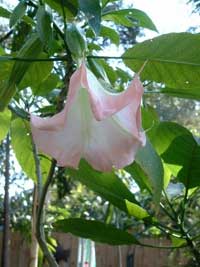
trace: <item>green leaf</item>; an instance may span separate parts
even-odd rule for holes
[[[13,62],[9,61],[3,61],[1,62],[0,60],[0,79],[1,81],[6,80],[10,79],[9,78],[9,75],[13,66]]]
[[[122,69],[117,67],[116,70],[116,74],[119,79],[120,77],[120,79],[122,83],[126,83],[127,84],[132,78],[132,76],[126,71]]]
[[[127,27],[138,26],[149,29],[155,31],[157,31],[156,27],[152,21],[145,12],[142,11],[137,9],[124,9],[122,10],[118,10],[106,12],[107,13],[102,14],[102,19],[112,21],[117,24],[119,24]]]
[[[143,208],[133,203],[128,201],[127,199],[126,201],[126,205],[128,210],[128,214],[140,220],[144,219],[148,217],[150,217],[149,213]]]
[[[0,7],[0,17],[6,18],[10,18],[11,12],[8,10],[1,6]]]
[[[200,185],[200,147],[190,132],[185,128],[175,123],[171,122],[161,122],[157,127],[153,137],[152,142],[159,155],[161,156],[168,170],[170,170],[172,175],[177,178],[188,188],[193,188]]]
[[[160,122],[159,117],[155,109],[152,107],[148,105],[144,106],[146,107],[142,107],[141,114],[142,112],[142,128],[145,130],[148,137],[151,142],[151,136],[154,135],[154,131],[156,130],[156,127],[159,123]]]
[[[200,100],[200,90],[198,90],[195,88],[189,88],[191,89],[183,88],[176,88],[164,87],[159,89],[159,93],[169,95],[175,97],[184,98],[189,99]]]
[[[19,86],[20,89],[23,89],[29,86],[32,88],[36,88],[45,81],[50,74],[52,70],[53,66],[53,63],[51,62],[33,62],[28,69],[20,83]],[[40,57],[44,58],[46,57],[42,56]]]
[[[99,60],[93,59],[94,58],[89,58],[88,61],[89,66],[91,70],[98,79],[100,78],[108,82],[108,78],[106,73],[104,69],[100,63],[99,65]]]
[[[101,10],[100,1],[98,0],[79,0],[79,6],[81,11],[85,14],[88,19],[89,24],[96,34],[97,35],[98,35],[100,31],[101,17]]]
[[[0,127],[1,125],[0,130],[0,142],[4,139],[9,130],[10,127],[11,113],[8,109],[6,109],[2,112],[0,112]]]
[[[102,8],[106,7],[109,3],[115,2],[118,0],[101,0]]]
[[[24,61],[16,61],[13,65],[12,69],[8,78],[8,82],[1,86],[0,97],[0,110],[3,110],[7,105],[16,92],[16,86],[20,83],[26,72],[31,64],[30,62]],[[39,54],[41,54],[42,48],[42,46],[38,36],[36,35],[32,35],[18,53],[16,57],[25,58],[34,58],[38,57]]]
[[[184,238],[172,236],[171,235],[170,239],[171,237],[172,245],[176,247],[181,247],[187,244],[187,242]]]
[[[146,105],[146,106],[142,108],[141,113],[142,111],[142,127],[143,129],[148,131],[147,134],[149,133],[149,130],[153,129],[153,127],[157,125],[159,122],[159,117],[155,109],[152,107],[148,105]]]
[[[60,231],[66,233],[71,233],[74,235],[90,239],[96,242],[107,243],[105,244],[116,245],[124,245],[139,244],[139,241],[132,235],[122,230],[118,229],[113,226],[109,224],[105,224],[101,222],[97,221],[87,220],[76,218],[69,218],[71,219],[60,220],[62,221],[57,221],[55,224],[55,229],[56,231]]]
[[[171,88],[169,92],[173,93],[178,89],[180,95],[181,90],[184,94],[188,93],[190,96],[194,93],[194,98],[199,97],[200,71],[200,55],[199,51],[200,36],[199,34],[183,33],[169,33],[171,34],[162,35],[153,39],[142,42],[144,43],[137,44],[132,48],[128,49],[123,55],[126,65],[136,72],[138,72],[146,60],[147,62],[141,74],[141,78],[144,80],[155,81],[159,83],[165,83],[167,87]]]
[[[26,9],[26,5],[23,1],[21,2],[16,6],[11,14],[10,19],[10,24],[9,22],[10,27],[12,27],[24,16]]]
[[[79,28],[76,24],[72,23],[68,23],[65,36],[68,47],[74,57],[78,59],[78,60],[84,56],[85,52],[87,47],[85,37],[82,33],[81,28]]]
[[[53,33],[51,25],[52,21],[51,19],[51,15],[45,10],[45,6],[43,5],[41,6],[39,6],[36,16],[37,20],[37,27],[36,27],[38,34],[40,38],[40,39],[45,46],[49,44],[52,41],[53,37]]]
[[[118,47],[120,40],[119,35],[117,31],[109,27],[103,26],[102,25],[101,30],[99,35],[105,38],[109,38],[110,39],[112,43],[116,44]]]
[[[145,131],[146,129],[146,133],[150,141],[151,141],[152,138],[154,138],[156,130],[157,125],[160,123],[159,117],[155,109],[152,107],[148,105],[146,105],[146,106],[142,108],[142,127]],[[164,171],[164,188],[168,188],[167,187],[170,181],[171,175],[171,174],[165,164],[163,165]],[[141,187],[142,189],[146,188],[143,184]],[[137,182],[138,184],[138,179]],[[140,180],[139,183],[140,185]]]
[[[163,177],[164,173],[163,170],[163,166],[160,158],[147,138],[147,142],[145,146],[146,147],[140,148],[138,152],[135,159],[135,162],[129,166],[124,169],[129,172],[136,181],[137,182],[139,182],[139,185],[146,187],[153,195],[154,200],[156,204],[158,204],[160,200],[161,194],[163,187],[164,182],[163,181]]]
[[[31,141],[29,124],[28,122],[18,118],[11,122],[11,144],[14,151],[16,157],[22,169],[27,175],[28,177],[32,179],[36,182],[37,181],[35,167],[35,163],[32,150],[32,145]],[[40,157],[42,175],[45,179],[47,175],[50,167],[50,160],[46,157]]]
[[[35,87],[32,86],[32,90],[35,96],[36,95],[41,96],[45,96],[49,93],[54,89],[56,88],[60,81],[59,76],[53,73],[51,74],[43,81],[38,85]]]
[[[126,212],[127,212],[127,208],[126,201],[127,199],[129,202],[137,204],[137,203],[134,196],[128,189],[125,185],[120,178],[119,178],[113,173],[102,173],[95,170],[86,162],[82,160],[79,166],[79,170],[69,169],[67,170],[67,174],[70,174],[73,178],[78,180],[82,183],[101,196],[117,207]]]
[[[111,67],[110,66],[105,60],[98,59],[88,59],[88,63],[89,63],[91,69],[97,78],[102,79],[106,82],[112,84],[113,86],[118,77],[116,71]],[[112,90],[114,91],[113,88]]]
[[[78,0],[44,0],[44,2],[48,4],[51,8],[58,12],[62,17],[63,14],[62,5],[64,6],[64,10],[66,15],[66,18],[69,20],[71,20],[77,15],[78,11]]]
[[[114,85],[114,84],[119,77],[118,76],[116,72],[116,70],[115,70],[104,60],[98,60],[98,62],[101,66],[102,64],[102,66],[105,71],[110,83],[113,85]],[[113,92],[114,91],[116,92],[115,88],[113,88]]]

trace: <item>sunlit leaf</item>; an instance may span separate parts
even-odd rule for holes
[[[157,127],[152,140],[154,146],[158,153],[162,158],[164,163],[171,172],[172,175],[176,177],[188,188],[192,188],[200,185],[200,147],[190,132],[185,128],[175,123],[171,122],[161,122]]]
[[[4,139],[9,130],[10,127],[11,113],[8,109],[6,109],[2,112],[0,112],[0,142]]]
[[[145,12],[142,11],[137,9],[121,9],[123,10],[118,10],[105,12],[102,16],[102,19],[110,21],[113,21],[114,23],[129,27],[135,26],[139,26],[145,28],[155,31],[157,31],[156,27],[152,21]]]
[[[200,92],[199,88],[200,80],[200,57],[199,48],[200,36],[199,34],[183,33],[170,33],[142,42],[127,50],[123,55],[125,64],[137,73],[146,60],[147,62],[141,74],[142,80],[157,81],[155,82],[166,84],[166,89],[163,87],[163,92],[169,93],[172,95],[180,95],[191,98],[200,98]]]
[[[32,144],[30,134],[29,124],[28,122],[18,118],[19,119],[14,119],[11,124],[11,143],[16,157],[22,169],[27,175],[27,176],[35,181],[37,181],[35,165],[35,161],[34,160]],[[50,160],[46,157],[40,157],[41,166],[41,170],[43,178],[44,181],[48,173],[50,166]]]
[[[31,62],[25,61],[15,61],[12,68],[7,81],[2,87],[1,85],[0,98],[0,108],[1,110],[5,108],[9,102],[11,98],[15,95],[17,87],[21,81],[31,64]],[[17,57],[22,58],[27,58],[25,59],[32,58],[36,58],[41,53],[42,49],[42,45],[37,35],[32,35],[17,54]]]

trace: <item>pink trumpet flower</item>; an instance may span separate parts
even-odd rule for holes
[[[118,169],[126,166],[133,162],[137,149],[141,146],[145,145],[146,140],[144,132],[141,131],[141,120],[140,105],[143,92],[143,87],[137,74],[126,91],[116,94],[106,91],[90,70],[82,63],[81,67],[75,71],[70,80],[68,95],[64,109],[59,113],[50,118],[41,118],[31,114],[31,125],[34,141],[40,150],[56,159],[58,166],[65,166],[77,168],[81,158],[85,159],[96,169],[100,171],[111,171],[113,167]]]

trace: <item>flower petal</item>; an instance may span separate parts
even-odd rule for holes
[[[39,149],[55,158],[59,166],[68,166],[77,167],[81,157],[85,158],[95,169],[102,171],[110,171],[114,167],[121,168],[131,163],[134,159],[138,147],[145,143],[145,138],[144,134],[140,132],[141,122],[140,105],[143,89],[141,82],[137,76],[132,82],[129,87],[125,92],[118,94],[111,94],[103,89],[101,85],[92,73],[82,64],[80,68],[73,74],[70,80],[68,97],[63,111],[50,118],[44,119],[31,115],[31,127],[34,140]]]
[[[96,169],[102,171],[111,171],[113,167],[121,168],[131,163],[134,159],[135,153],[141,143],[138,140],[133,138],[130,134],[125,131],[116,124],[113,119],[109,118],[106,120],[94,123],[93,131],[91,137],[90,142],[84,154],[84,158]]]
[[[90,97],[91,108],[92,108],[94,115],[97,120],[101,120],[116,113],[132,102],[137,103],[139,98],[141,99],[141,95],[143,94],[143,87],[142,85],[137,74],[134,79],[129,86],[127,90],[123,91],[124,92],[114,94],[106,91],[97,79],[90,70],[86,69],[85,65],[82,63],[81,70],[83,74],[82,77],[86,77],[82,81],[82,86],[87,89]]]
[[[139,131],[137,127],[136,118],[132,117],[130,121],[128,118],[122,115],[131,113],[133,106],[129,105],[122,110],[111,117],[105,119],[101,121],[97,121],[94,117],[91,124],[92,129],[90,136],[90,141],[87,148],[84,153],[84,157],[95,169],[103,171],[111,171],[113,167],[118,168],[122,168],[128,165],[134,161],[135,155],[137,151],[140,146],[145,144],[145,138],[144,134]]]

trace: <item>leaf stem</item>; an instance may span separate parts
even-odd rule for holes
[[[182,211],[180,220],[182,225],[184,225],[184,220],[186,207],[188,195],[188,186],[187,188],[186,186],[185,191],[183,202],[181,202],[181,205]]]
[[[44,212],[43,212],[45,200],[49,185],[50,185],[53,178],[55,168],[56,164],[55,160],[53,160],[50,169],[47,179],[43,188],[42,182],[42,178],[40,166],[40,161],[38,155],[36,146],[31,135],[33,153],[35,164],[35,168],[37,180],[37,187],[39,202],[37,213],[36,226],[36,236],[41,249],[48,262],[50,267],[58,267],[54,257],[49,250],[47,244],[45,237],[44,226]]]
[[[63,18],[64,22],[63,20],[64,28],[64,33],[65,35],[67,30],[66,23],[66,15],[64,5],[64,0],[60,0],[61,9],[62,9]]]
[[[177,213],[174,208],[171,202],[170,201],[166,191],[164,190],[163,190],[165,198],[168,204],[168,205],[170,208],[173,214],[174,218],[177,218]]]
[[[0,43],[1,43],[10,37],[10,36],[13,32],[13,29],[11,29],[11,30],[7,32],[4,36],[0,38]]]
[[[179,228],[182,235],[182,237],[184,237],[187,243],[186,246],[188,246],[193,254],[197,264],[197,266],[199,266],[198,264],[200,261],[200,254],[198,250],[197,251],[196,246],[190,236],[188,232],[184,228],[183,222],[183,218],[185,213],[185,210],[182,214],[182,220],[179,219],[178,215],[174,209],[167,196],[167,193],[166,195],[166,199],[168,203],[168,204],[172,211],[174,216],[173,216],[165,209],[164,205],[161,205],[161,206],[163,210],[171,219],[175,224],[176,222],[177,227]],[[187,201],[188,192],[187,188],[185,193],[184,200],[184,205],[183,209],[185,209],[185,205]]]
[[[28,121],[30,120],[30,116],[29,113],[26,112],[26,111],[19,109],[21,108],[15,107],[14,107],[10,104],[9,103],[8,108],[10,111],[11,111],[17,116],[23,119]]]
[[[41,194],[39,202],[37,216],[36,229],[36,233],[38,241],[39,244],[48,262],[50,267],[58,267],[58,265],[54,257],[49,250],[45,239],[45,234],[43,225],[44,221],[43,222],[44,217],[43,210],[47,192],[48,192],[49,185],[50,185],[53,179],[56,163],[55,159],[54,161],[53,159],[52,162],[48,176],[43,188],[41,192]]]

